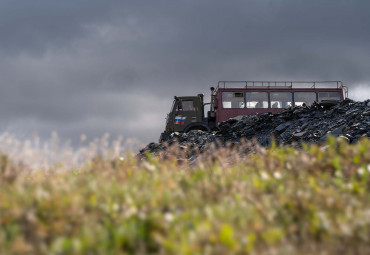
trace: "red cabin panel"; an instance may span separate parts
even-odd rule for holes
[[[242,88],[222,88],[218,87],[216,91],[217,105],[217,122],[221,122],[237,116],[252,115],[269,112],[272,113],[277,113],[291,106],[297,105],[309,105],[315,101],[330,100],[338,100],[342,101],[344,98],[343,91],[343,86],[338,86],[335,88],[319,88],[313,87],[309,88],[294,88],[291,86],[277,87],[279,86],[272,86],[250,87],[246,86]]]

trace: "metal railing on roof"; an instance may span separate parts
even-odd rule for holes
[[[325,85],[331,87],[336,86],[336,88],[343,88],[343,82],[341,81],[219,81],[218,84],[218,88],[222,86],[223,84],[223,88],[226,88],[228,84],[239,84],[243,86],[241,87],[260,87],[277,88],[279,87],[288,88],[303,87],[316,88],[320,85]]]

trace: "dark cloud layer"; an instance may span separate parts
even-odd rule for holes
[[[145,142],[156,140],[159,133],[164,127],[164,118],[174,95],[193,95],[201,92],[208,93],[208,88],[219,80],[342,80],[351,88],[356,99],[370,98],[370,64],[369,1],[289,0],[272,1],[262,0],[239,0],[225,1],[205,0],[171,1],[167,0],[149,1],[119,1],[79,0],[51,1],[47,0],[17,1],[4,0],[0,4],[0,83],[2,91],[0,95],[0,131],[10,131],[26,137],[36,131],[44,138],[54,129],[64,138],[75,138],[84,132],[91,138],[109,131],[113,136],[121,134],[125,137],[139,137]]]

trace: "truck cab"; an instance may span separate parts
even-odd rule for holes
[[[188,132],[192,130],[197,130],[210,131],[207,118],[205,118],[204,111],[204,107],[205,105],[203,101],[203,94],[199,94],[196,96],[192,96],[174,97],[174,99],[170,113],[167,115],[165,132],[161,134],[160,140],[165,139],[167,135],[176,132]]]

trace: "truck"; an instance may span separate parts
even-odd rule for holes
[[[219,81],[216,87],[210,87],[210,102],[204,104],[204,94],[199,94],[196,96],[175,96],[170,112],[167,114],[165,130],[161,135],[159,141],[165,141],[172,132],[188,132],[194,130],[199,130],[209,132],[218,130],[219,123],[238,116],[254,115],[264,113],[276,113],[293,106],[309,106],[315,102],[322,103],[334,103],[348,98],[348,88],[344,86],[342,81]],[[206,108],[208,104],[210,109],[206,112]]]

